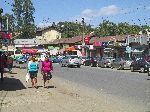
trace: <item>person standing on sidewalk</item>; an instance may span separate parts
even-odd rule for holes
[[[1,81],[3,81],[4,67],[5,69],[7,59],[6,55],[1,51],[0,52],[0,69],[1,77]]]
[[[42,71],[41,69],[44,81],[44,88],[48,88],[48,85],[49,81],[52,77],[51,71],[52,72],[53,71],[53,67],[51,59],[50,61],[47,55],[45,58],[45,61],[42,62]]]
[[[34,87],[37,88],[37,80],[38,66],[38,62],[36,62],[35,57],[32,57],[31,61],[28,62],[28,71],[30,75],[32,86],[33,89]]]
[[[13,64],[13,57],[12,59],[11,54],[8,54],[7,61],[7,66],[10,74],[12,72]]]

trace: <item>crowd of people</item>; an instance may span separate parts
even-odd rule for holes
[[[36,57],[36,55],[31,56],[28,60],[27,67],[27,74],[28,74],[30,79],[31,79],[32,88],[37,88],[37,75],[39,71],[40,68],[41,70],[41,74],[43,77],[44,84],[43,85],[44,88],[48,88],[49,81],[52,77],[53,68],[52,61],[48,58],[50,57],[46,56],[44,61],[42,62],[42,66],[43,67],[39,68],[39,63]],[[2,51],[0,51],[0,66],[1,80],[3,82],[4,77],[3,79],[4,69],[7,68],[8,68],[10,74],[11,72],[12,74],[13,62],[13,57],[12,59],[11,54],[7,54]]]

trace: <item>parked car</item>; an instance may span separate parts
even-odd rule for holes
[[[147,61],[143,58],[138,58],[136,59],[132,62],[130,66],[131,72],[134,72],[136,70],[140,70],[141,73],[143,73],[147,71],[148,69],[149,64],[150,65],[149,61]]]
[[[130,59],[116,58],[118,59],[113,60],[111,63],[111,68],[114,69],[112,68],[117,68],[119,70],[126,69],[130,69],[131,63],[134,61]]]
[[[60,63],[62,67],[67,66],[68,67],[72,67],[77,66],[79,69],[81,65],[81,59],[76,55],[67,55],[63,57]]]
[[[27,62],[27,58],[23,56],[21,57],[20,57],[16,59],[16,63],[20,64],[25,63]]]
[[[86,57],[83,63],[84,66],[90,66],[91,64],[91,57]]]
[[[99,59],[97,63],[97,66],[99,67],[108,68],[106,67],[111,67],[111,64],[113,60],[116,60],[112,57],[103,57]]]
[[[59,58],[55,56],[56,57],[50,57],[50,60],[54,63],[59,63],[60,61],[60,59]]]
[[[83,65],[86,60],[87,57],[85,56],[80,57],[81,59],[81,64]]]
[[[86,57],[84,62],[83,65],[87,66],[96,67],[97,66],[97,62],[99,58],[97,57]]]

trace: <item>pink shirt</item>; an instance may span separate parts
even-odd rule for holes
[[[43,61],[42,64],[42,71],[44,72],[48,72],[53,71],[52,61]]]

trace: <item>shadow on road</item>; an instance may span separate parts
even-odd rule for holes
[[[14,91],[19,90],[26,89],[26,88],[19,79],[11,78],[4,78],[4,80],[2,83],[0,80],[0,91],[4,90],[5,91]]]

